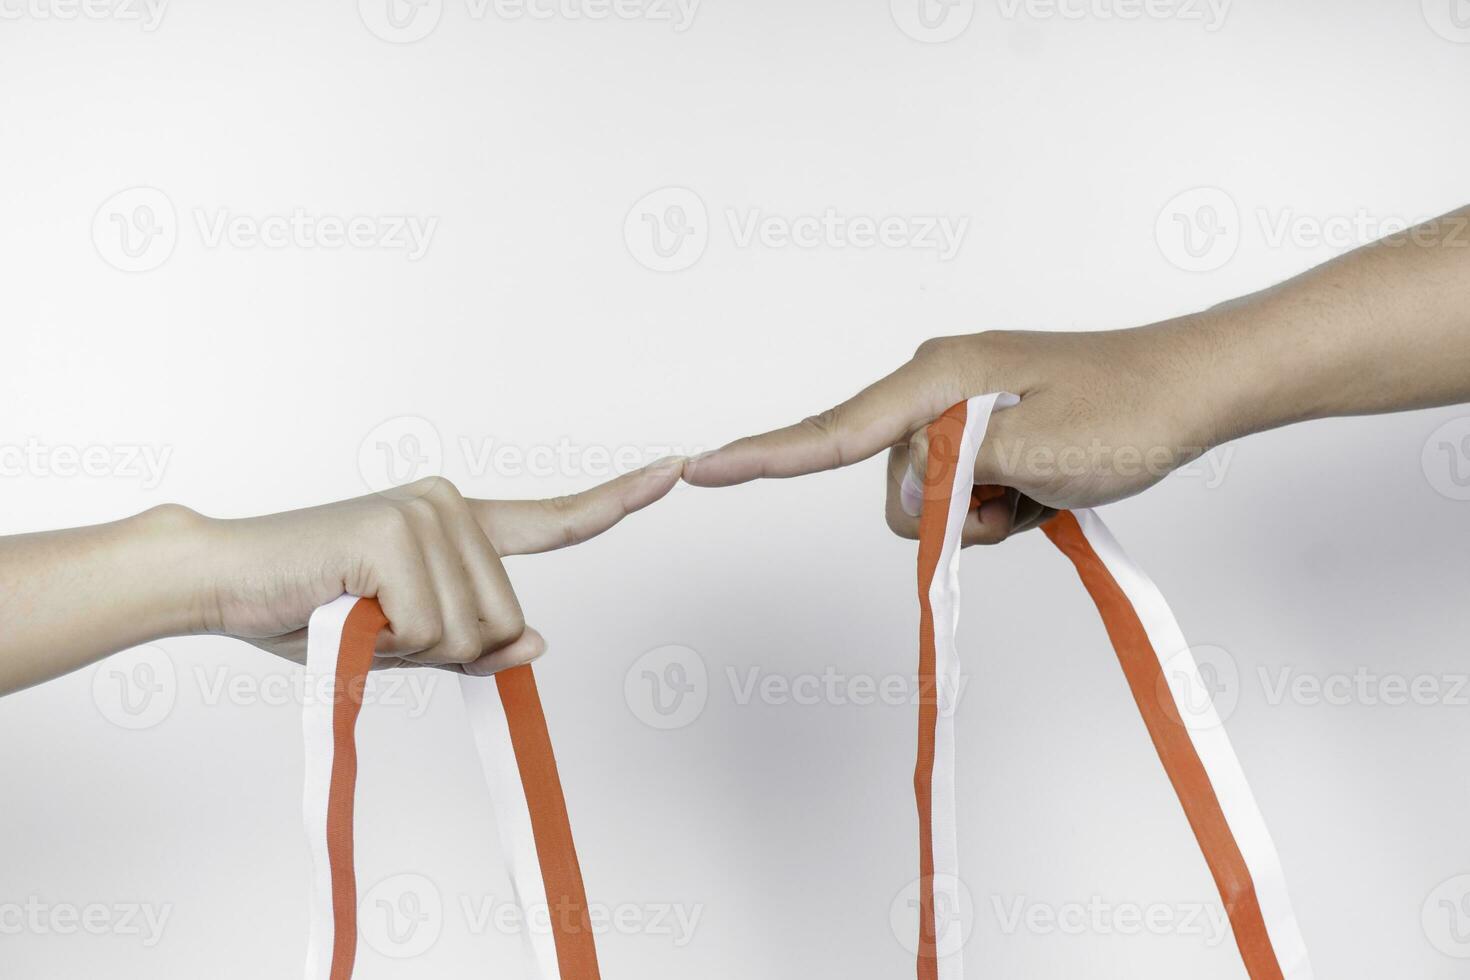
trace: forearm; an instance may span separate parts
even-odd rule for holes
[[[204,550],[201,533],[204,520],[182,508],[164,506],[112,524],[0,538],[0,695],[18,690],[84,666],[111,653],[167,636],[193,632],[202,619],[196,585]]]
[[[1217,307],[1194,318],[1206,344],[1219,420],[1213,443],[1303,420],[1414,409],[1470,401],[1470,211],[1470,207],[1359,249],[1275,287]]]

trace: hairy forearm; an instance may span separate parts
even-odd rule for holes
[[[18,690],[85,665],[117,651],[163,637],[193,632],[201,620],[195,583],[201,564],[203,519],[183,508],[166,506],[112,524],[0,538],[0,694]]]
[[[1216,307],[1194,319],[1205,342],[1219,410],[1214,443],[1307,419],[1408,410],[1470,401],[1470,211],[1469,207],[1359,249],[1272,288]]]

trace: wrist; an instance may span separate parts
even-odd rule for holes
[[[207,540],[213,521],[188,508],[177,504],[164,504],[129,518],[130,531],[143,545],[136,570],[138,582],[146,583],[147,594],[141,597],[139,609],[147,634],[156,637],[190,635],[209,632],[210,610],[213,604],[214,578],[211,562],[212,550]]]

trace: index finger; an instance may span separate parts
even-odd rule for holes
[[[558,498],[535,500],[469,500],[476,519],[497,553],[502,556],[533,554],[579,544],[608,530],[624,518],[664,497],[678,482],[684,461],[682,457],[669,457],[580,493]]]
[[[905,440],[914,426],[938,414],[956,400],[948,385],[938,378],[930,378],[912,361],[832,409],[792,425],[737,440],[687,462],[684,469],[684,480],[692,485],[713,487],[734,485],[760,478],[786,478],[839,468],[856,463]]]

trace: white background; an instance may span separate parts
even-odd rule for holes
[[[155,24],[129,6],[64,20],[62,0],[0,0],[0,331],[7,353],[0,420],[4,533],[109,520],[170,500],[222,517],[280,510],[364,492],[359,450],[429,425],[450,475],[470,494],[539,497],[596,483],[607,451],[696,450],[822,409],[901,362],[927,336],[999,327],[1086,329],[1146,323],[1270,284],[1341,251],[1276,229],[1375,229],[1464,205],[1470,48],[1445,4],[1243,0],[1223,10],[1165,2],[1132,19],[1107,2],[937,7],[930,39],[906,4],[705,0],[688,23],[549,7],[550,18],[432,0],[392,31],[380,3],[170,4]],[[912,706],[739,697],[748,676],[906,677],[915,659],[914,548],[883,528],[881,463],[843,472],[723,491],[684,489],[599,542],[511,567],[524,606],[553,648],[539,670],[593,902],[627,917],[600,942],[605,977],[904,977],[913,967],[889,909],[916,871]],[[1188,637],[1227,651],[1228,727],[1278,844],[1319,977],[1463,977],[1470,931],[1467,767],[1470,763],[1468,510],[1459,486],[1464,409],[1302,425],[1231,448],[1222,479],[1184,474],[1106,512],[1116,533],[1169,597]],[[307,855],[300,823],[299,702],[249,693],[296,670],[225,638],[172,639],[0,702],[0,974],[20,978],[257,978],[295,975],[304,949]],[[967,962],[979,977],[1241,978],[1236,950],[1187,918],[1219,902],[1084,592],[1043,537],[1031,536],[964,558],[967,689],[959,711],[961,848],[977,909]],[[370,704],[363,718],[358,871],[367,902],[359,978],[527,976],[518,937],[465,914],[509,897],[456,690],[439,683],[427,705]],[[822,215],[968,219],[961,249],[950,261],[925,248],[741,245],[728,217]],[[255,222],[299,209],[309,216],[438,219],[427,250],[210,241],[201,227],[223,215]],[[702,714],[674,730],[650,727],[639,657],[672,643],[707,674]],[[652,272],[637,201],[666,186],[690,189],[705,210],[681,271]],[[134,219],[139,185],[163,194],[141,272],[124,272],[117,218]],[[572,451],[534,476],[467,458],[462,443]],[[443,907],[413,943],[383,928],[406,882]],[[1345,698],[1275,697],[1281,679],[1354,681]],[[169,916],[156,943],[111,909],[139,903]],[[170,454],[158,485],[120,461],[130,446]],[[101,475],[64,475],[68,449],[111,453]],[[57,933],[67,914],[97,903],[101,935]],[[1394,682],[1426,678],[1432,704],[1391,704]],[[1130,927],[1129,909],[1173,921],[1159,936]],[[1104,913],[1049,930],[1046,916],[1091,906]],[[692,935],[662,914],[698,915]]]

